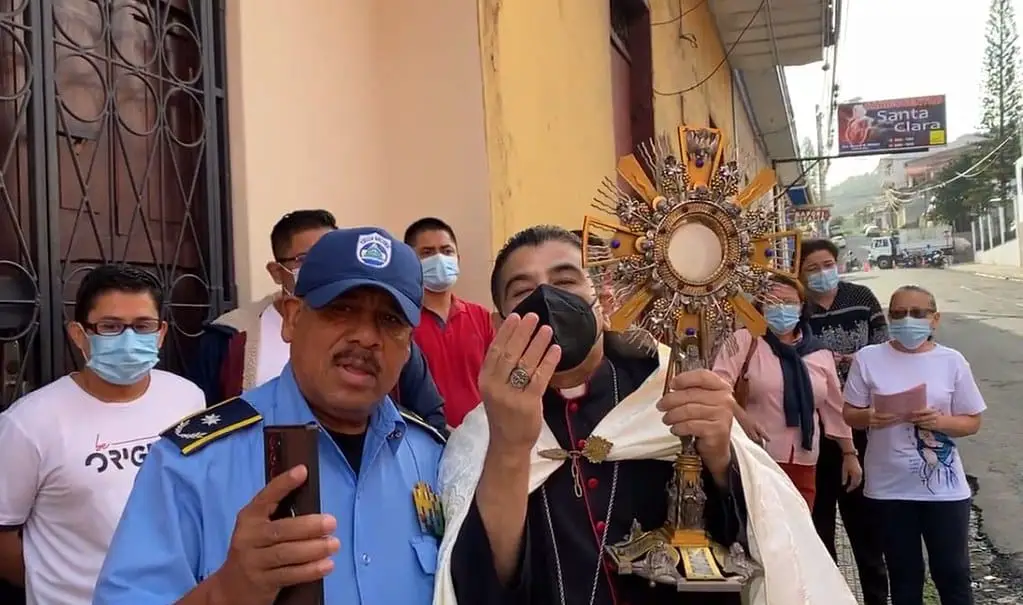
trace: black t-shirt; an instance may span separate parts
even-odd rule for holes
[[[343,434],[328,430],[328,432],[348,462],[357,477],[359,474],[366,435],[365,433],[355,434]]]
[[[825,347],[834,352],[850,356],[867,345],[882,343],[888,340],[887,323],[879,301],[870,288],[862,285],[842,281],[839,285],[834,301],[827,309],[811,302],[809,324],[814,335],[824,343]],[[848,374],[850,364],[845,362],[838,365],[839,375],[843,383]]]

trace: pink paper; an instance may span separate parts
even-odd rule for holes
[[[872,394],[872,404],[876,412],[894,415],[902,419],[906,419],[914,413],[927,408],[927,397],[926,384],[922,383],[903,392],[891,394]]]

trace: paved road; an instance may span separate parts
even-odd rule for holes
[[[970,362],[988,406],[981,432],[975,436],[961,441],[960,447],[968,473],[977,477],[979,489],[975,502],[982,512],[984,531],[998,550],[1023,569],[1023,283],[982,277],[953,270],[923,269],[897,269],[850,274],[847,278],[871,287],[885,306],[892,291],[900,285],[915,284],[931,290],[936,297],[941,315],[938,337],[940,341],[962,352]]]

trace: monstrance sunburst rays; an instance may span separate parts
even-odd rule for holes
[[[766,321],[756,308],[756,302],[766,300],[771,273],[796,277],[800,240],[799,231],[777,231],[774,207],[756,203],[774,188],[774,171],[765,169],[740,190],[741,173],[735,162],[725,161],[725,145],[719,129],[679,127],[676,142],[666,135],[659,137],[618,162],[618,175],[624,187],[607,178],[594,201],[594,207],[610,215],[611,220],[587,216],[583,225],[584,265],[612,286],[615,307],[610,317],[612,330],[622,332],[638,327],[673,349],[669,378],[679,371],[708,367],[723,346],[732,354],[737,353],[733,333],[737,320],[758,337],[766,331]],[[752,572],[742,553],[724,553],[709,541],[702,525],[704,496],[701,485],[701,464],[692,439],[684,439],[669,491],[669,517],[667,526],[647,532],[636,526],[625,542],[607,548],[620,573],[634,573],[654,582],[675,584],[679,590],[712,591],[739,590]]]

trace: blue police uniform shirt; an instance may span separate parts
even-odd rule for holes
[[[93,605],[167,605],[175,602],[222,566],[226,558],[237,514],[265,485],[264,451],[262,425],[304,424],[316,421],[299,391],[289,364],[278,378],[242,396],[263,417],[260,422],[250,408],[248,421],[218,419],[216,406],[196,415],[189,427],[207,427],[207,441],[192,451],[166,437],[155,443],[143,465],[114,536],[96,586]],[[321,510],[337,519],[336,535],[342,546],[333,557],[335,568],[324,580],[325,603],[352,605],[411,605],[432,603],[438,539],[420,527],[412,494],[417,483],[425,482],[437,493],[437,475],[442,446],[438,438],[402,415],[388,398],[372,414],[366,435],[361,466],[357,477],[331,437],[321,428],[319,435]],[[227,422],[252,425],[225,432]]]

